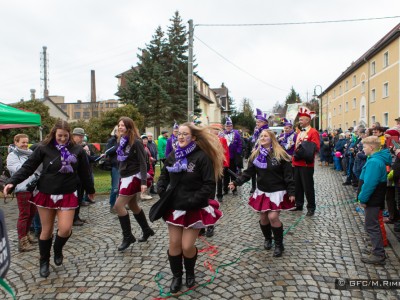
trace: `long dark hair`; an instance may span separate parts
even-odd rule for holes
[[[127,130],[126,134],[129,138],[129,143],[132,147],[133,142],[134,144],[135,139],[137,139],[140,137],[139,132],[134,121],[131,118],[127,117],[120,117],[119,121],[118,119],[118,124],[122,121],[124,124]],[[119,131],[118,133],[118,142],[120,138],[121,137]]]
[[[69,135],[69,143],[71,144],[75,144],[74,140],[71,137],[71,129],[69,124],[67,121],[60,119],[58,119],[52,128],[50,132],[43,141],[42,143],[45,145],[47,145],[52,141],[56,138],[55,137],[57,129],[61,129],[67,131]]]

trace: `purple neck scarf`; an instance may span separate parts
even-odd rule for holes
[[[68,151],[68,149],[67,148],[69,144],[69,140],[66,144],[62,145],[58,144],[56,140],[54,138],[54,144],[58,151],[60,151],[61,156],[61,160],[62,166],[58,172],[63,173],[73,173],[73,169],[71,165],[71,163],[76,163],[77,161],[76,157]]]
[[[127,154],[126,156],[124,151],[126,147],[128,144],[129,140],[128,136],[122,136],[120,139],[119,145],[116,151],[117,155],[117,160],[120,161],[124,161],[127,159],[128,155]]]
[[[284,133],[283,136],[283,140],[281,141],[281,145],[285,145],[286,146],[288,142],[288,137],[290,137],[294,132],[294,130],[292,130],[292,131],[288,133]]]
[[[267,167],[267,157],[272,150],[272,146],[269,147],[269,149],[267,149],[262,146],[260,146],[259,151],[259,155],[254,159],[253,164],[258,167],[262,169],[266,169]]]
[[[252,138],[252,142],[255,143],[258,139],[260,133],[265,129],[269,129],[268,123],[262,126],[262,127],[258,129],[257,126],[254,130],[254,133]]]
[[[193,141],[190,143],[185,147],[181,149],[178,143],[177,148],[175,151],[175,158],[176,160],[173,166],[169,167],[168,166],[166,167],[169,172],[176,173],[184,171],[188,170],[187,169],[187,158],[186,160],[187,155],[188,155],[195,150],[196,146],[196,145]]]

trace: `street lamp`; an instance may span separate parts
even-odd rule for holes
[[[321,95],[323,91],[323,90],[321,85],[316,85],[314,88],[314,92],[313,97],[317,99],[318,100],[319,110],[318,117],[319,115],[319,130],[323,129],[322,128],[322,109],[321,105],[322,103],[322,99],[317,96]],[[318,86],[320,89],[320,93],[321,94],[317,95],[316,90]]]

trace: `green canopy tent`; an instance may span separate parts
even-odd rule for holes
[[[20,128],[25,127],[32,127],[41,125],[41,117],[39,114],[25,111],[0,103],[0,129]]]

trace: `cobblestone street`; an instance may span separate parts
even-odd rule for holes
[[[263,238],[258,223],[258,215],[247,206],[250,185],[246,184],[239,189],[239,195],[225,197],[221,206],[224,216],[216,227],[214,237],[203,239],[218,251],[215,256],[211,256],[213,250],[200,238],[197,243],[198,248],[211,251],[200,253],[196,267],[198,287],[189,294],[180,296],[180,299],[377,299],[400,299],[400,290],[335,290],[335,278],[367,279],[400,279],[400,263],[395,251],[390,246],[385,249],[389,257],[385,266],[364,265],[361,261],[361,251],[364,247],[363,215],[355,210],[355,191],[352,187],[342,186],[342,176],[329,167],[316,167],[315,177],[317,211],[314,217],[305,217],[306,211],[281,213],[284,229],[290,229],[285,236],[285,252],[282,258],[272,258],[272,251],[263,250]],[[116,250],[121,240],[121,230],[116,215],[110,214],[107,196],[98,196],[94,205],[82,208],[81,217],[88,220],[89,224],[73,228],[73,235],[64,249],[64,264],[57,268],[51,259],[51,275],[46,279],[39,277],[38,249],[27,253],[18,253],[16,228],[17,208],[15,200],[2,206],[5,212],[11,246],[12,263],[6,279],[16,293],[18,299],[149,299],[160,297],[160,290],[154,278],[160,271],[159,285],[168,293],[171,276],[167,256],[168,241],[166,225],[159,220],[152,225],[156,233],[147,243],[136,243],[122,254]],[[146,214],[156,199],[141,202]],[[141,235],[139,228],[131,214],[132,225],[135,237]],[[0,290],[0,299],[12,299],[5,291]],[[211,265],[205,264],[206,259]]]

